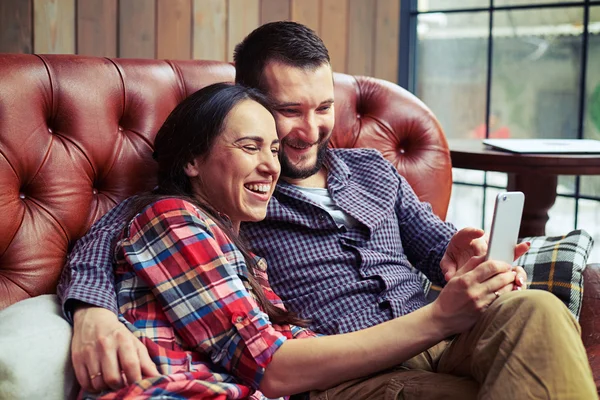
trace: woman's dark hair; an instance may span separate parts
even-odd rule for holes
[[[190,95],[173,110],[157,133],[154,143],[153,157],[158,163],[158,187],[151,192],[138,196],[132,203],[130,211],[130,219],[150,204],[164,198],[181,198],[194,204],[207,213],[228,236],[242,253],[250,271],[249,282],[260,306],[266,312],[273,323],[282,324],[289,323],[306,327],[307,322],[292,312],[281,309],[273,305],[266,297],[261,286],[254,277],[255,261],[243,240],[234,232],[229,223],[206,199],[202,199],[200,194],[193,195],[190,181],[184,170],[185,165],[195,158],[208,155],[217,139],[222,132],[227,116],[236,105],[245,100],[254,100],[271,111],[266,97],[254,89],[228,83],[218,83],[206,87]]]
[[[236,83],[265,90],[263,72],[265,65],[270,61],[278,61],[286,65],[298,68],[317,68],[325,64],[330,64],[330,58],[326,47],[320,37],[311,29],[301,24],[290,21],[277,21],[262,25],[253,31],[241,42],[234,49],[234,59],[236,71]]]

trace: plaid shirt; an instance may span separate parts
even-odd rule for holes
[[[391,164],[384,159],[378,151],[369,149],[337,149],[328,151],[325,162],[328,173],[327,183],[329,192],[336,205],[359,222],[359,226],[349,229],[339,226],[328,212],[302,194],[296,187],[280,181],[268,206],[267,218],[259,223],[243,224],[243,232],[257,254],[265,256],[269,265],[269,281],[274,290],[282,299],[287,307],[312,320],[311,328],[318,332],[330,334],[341,333],[363,329],[411,312],[425,305],[426,301],[421,280],[412,267],[422,271],[434,284],[445,285],[439,263],[455,230],[451,224],[445,223],[432,213],[430,205],[420,202],[410,186]]]
[[[315,336],[310,332],[298,327],[272,325],[267,316],[258,306],[247,279],[249,273],[245,260],[240,252],[210,218],[189,203],[178,199],[165,199],[154,203],[137,216],[125,231],[123,239],[116,246],[115,278],[120,318],[137,337],[144,343],[162,375],[156,378],[143,379],[115,393],[107,394],[101,398],[147,398],[151,397],[212,398],[234,399],[247,398],[257,389],[272,355],[287,338]],[[270,288],[266,279],[266,263],[257,257],[256,276],[268,299],[278,306],[283,307],[281,301]],[[252,398],[263,398],[257,391]]]
[[[417,309],[426,303],[420,279],[413,271],[412,266],[424,272],[434,284],[441,285],[445,283],[439,267],[440,260],[455,229],[435,216],[428,204],[420,202],[404,178],[376,150],[360,149],[334,149],[327,152],[325,162],[328,169],[328,188],[334,203],[361,223],[351,230],[339,227],[327,212],[304,196],[300,191],[280,180],[269,206],[265,222],[243,225],[245,235],[251,242],[256,253],[266,257],[269,264],[269,279],[272,286],[288,307],[313,320],[312,329],[325,333],[338,333],[352,331],[374,325]],[[117,312],[112,279],[112,244],[125,226],[127,200],[108,213],[93,226],[88,234],[78,241],[71,254],[59,287],[65,315],[70,318],[72,300],[78,300]]]

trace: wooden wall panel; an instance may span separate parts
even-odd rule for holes
[[[31,20],[32,20],[32,5],[31,0],[0,0],[0,52],[19,53],[32,53],[33,36]]]
[[[260,25],[270,22],[285,20],[291,20],[291,13],[290,0],[261,0],[260,19]]]
[[[259,17],[260,7],[259,0],[228,0],[228,34],[227,57],[227,61],[233,61],[233,51],[235,47],[246,35],[259,26]]]
[[[337,72],[347,72],[348,36],[348,0],[322,0],[321,6],[322,10],[321,37],[328,49],[330,56],[333,70]]]
[[[75,53],[75,0],[34,0],[33,6],[34,18],[34,45],[33,49],[34,53],[53,54],[70,54]]]
[[[157,0],[157,58],[162,59],[173,59],[184,60],[192,58],[191,27],[192,21],[192,5],[191,0]]]
[[[194,0],[193,7],[194,12],[193,27],[193,59],[202,59],[223,61],[227,60],[227,5],[226,0]]]
[[[152,59],[156,57],[156,0],[119,0],[119,57],[132,58],[150,58]]]
[[[313,30],[319,35],[320,33],[321,0],[291,0],[291,16],[292,20],[298,22],[307,26]]]
[[[398,77],[399,36],[399,21],[400,5],[398,0],[377,0],[377,5],[375,21],[375,49],[373,59],[373,76],[395,82],[396,82]]]
[[[117,53],[117,0],[78,0],[77,5],[77,46],[76,50],[78,54],[97,56],[116,57]]]
[[[367,75],[369,76],[373,74],[373,63],[375,28],[375,13],[376,3],[371,1],[357,0],[349,0],[349,21],[348,23],[351,28],[348,32],[348,46],[347,73],[358,75]]]
[[[0,52],[35,53],[72,53],[99,56],[135,58],[200,59],[232,61],[234,47],[250,32],[261,24],[279,20],[293,20],[307,25],[319,34],[329,49],[333,71],[374,76],[392,81],[397,81],[399,33],[399,14],[400,0],[0,0]]]

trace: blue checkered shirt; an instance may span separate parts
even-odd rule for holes
[[[338,226],[328,212],[314,203],[293,186],[280,180],[269,204],[267,218],[261,223],[243,224],[243,234],[251,243],[253,250],[267,259],[270,284],[287,306],[313,321],[311,328],[322,333],[332,334],[359,330],[411,312],[427,304],[421,282],[413,267],[421,271],[435,284],[444,285],[439,263],[456,228],[436,217],[427,203],[420,202],[404,178],[374,149],[332,149],[327,152],[325,163],[328,170],[328,188],[334,203],[360,223],[352,229]],[[126,224],[128,199],[108,213],[93,226],[88,234],[78,241],[69,258],[58,289],[66,317],[70,318],[74,299],[117,312],[112,263],[114,243]]]
[[[425,305],[426,301],[421,280],[412,267],[420,270],[434,283],[443,286],[445,282],[439,264],[455,228],[434,215],[429,204],[420,202],[409,184],[378,151],[369,149],[334,149],[327,152],[326,160],[328,190],[335,204],[360,223],[351,230],[338,225],[328,212],[302,194],[297,188],[280,180],[268,207],[267,218],[261,222],[242,225],[244,236],[252,245],[254,251],[267,259],[271,286],[289,308],[312,320],[311,329],[328,334],[341,333],[363,329],[411,312]]]

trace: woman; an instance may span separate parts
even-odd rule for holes
[[[131,221],[117,246],[115,271],[121,319],[145,345],[162,375],[136,382],[115,393],[105,393],[103,398],[146,397],[207,398],[262,398],[262,393],[271,398],[327,387],[391,367],[433,345],[453,332],[442,332],[432,323],[445,311],[435,303],[403,317],[402,326],[393,320],[362,331],[322,338],[301,327],[305,322],[283,308],[281,302],[268,286],[265,261],[251,254],[238,237],[240,222],[263,220],[280,171],[278,160],[279,143],[273,118],[263,97],[252,89],[226,84],[215,84],[196,92],[175,108],[156,136],[154,156],[158,162],[158,186],[152,193],[139,197],[133,206]],[[415,339],[412,348],[397,345],[399,333]],[[508,272],[497,276],[508,284],[515,276]]]

